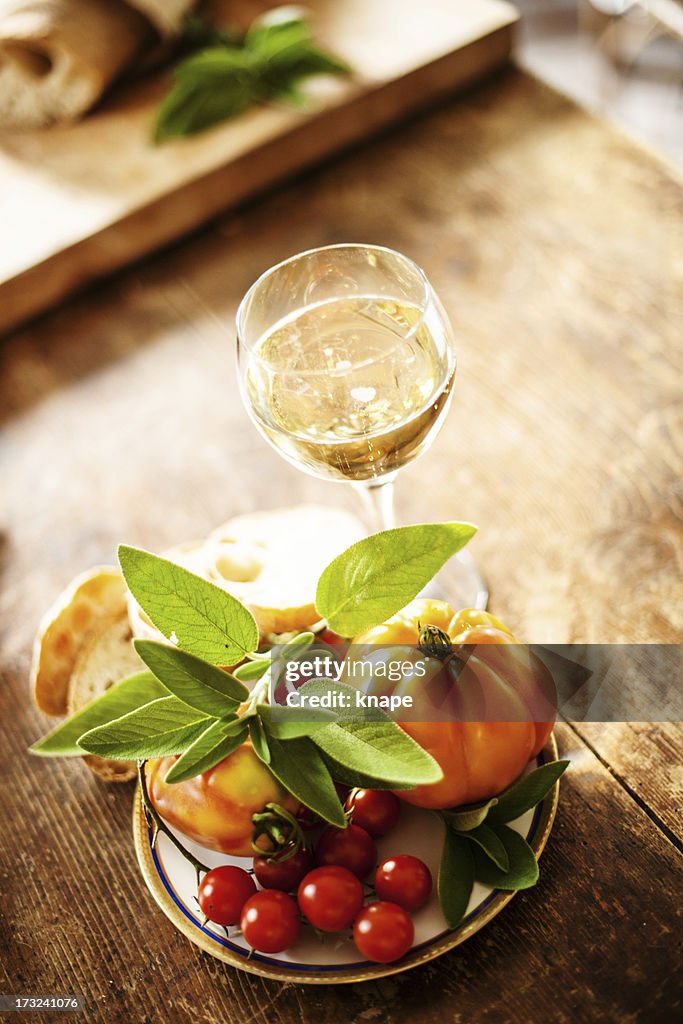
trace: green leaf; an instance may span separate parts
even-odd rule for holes
[[[391,721],[383,722],[352,722],[330,725],[315,732],[311,738],[313,743],[337,764],[346,767],[351,773],[365,776],[382,783],[387,787],[396,788],[396,784],[403,786],[413,786],[432,783],[440,780],[444,776],[437,762],[397,725]]]
[[[255,20],[243,38],[212,29],[199,19],[188,21],[183,38],[184,45],[199,51],[181,61],[176,67],[174,86],[159,108],[153,138],[158,143],[177,136],[190,135],[241,113],[255,102],[275,97],[288,98],[299,105],[303,98],[296,84],[305,77],[320,74],[345,74],[351,70],[347,64],[313,45],[310,27],[306,19],[286,13],[281,14],[277,9]]]
[[[472,847],[466,838],[446,828],[437,884],[437,891],[442,911],[450,928],[456,928],[466,914],[474,883],[474,860]]]
[[[257,704],[257,711],[268,735],[283,740],[311,735],[320,729],[334,722],[335,717],[333,712],[323,709],[291,709],[277,705]]]
[[[310,45],[311,33],[308,22],[300,17],[289,17],[277,18],[268,15],[255,19],[250,26],[245,37],[245,46],[255,54],[264,59],[275,59],[279,55],[293,50],[298,51],[304,50]]]
[[[315,607],[331,629],[342,636],[351,637],[383,621],[401,609],[418,594],[446,561],[466,544],[476,531],[476,527],[465,522],[408,526],[378,533],[357,542],[332,561],[323,572],[318,583]]]
[[[506,872],[510,867],[509,857],[505,845],[496,832],[489,826],[483,823],[477,827],[463,833],[465,837],[476,844],[497,867]]]
[[[247,682],[257,680],[263,676],[270,668],[270,662],[266,660],[253,661],[247,660],[232,671],[232,677],[241,682]]]
[[[269,740],[266,734],[260,719],[254,716],[249,719],[249,733],[252,745],[256,754],[266,765],[270,765],[271,761],[271,752]]]
[[[508,822],[516,819],[543,800],[569,765],[569,760],[559,760],[542,765],[520,779],[499,796],[496,804],[489,813],[489,821],[494,822]]]
[[[280,74],[284,66],[288,78],[302,79],[316,75],[325,74],[337,75],[350,73],[351,69],[347,63],[313,47],[309,47],[306,51],[298,54],[287,54],[284,59],[280,56],[272,62],[266,74],[269,78],[273,76],[273,71]]]
[[[296,797],[306,806],[328,822],[342,828],[346,827],[347,821],[332,779],[320,754],[310,739],[303,737],[284,741],[273,738],[269,741],[271,759],[269,766],[270,770],[286,789]]]
[[[382,790],[409,790],[415,788],[414,784],[408,783],[388,782],[350,768],[337,762],[323,751],[321,751],[323,759],[332,777],[336,782],[353,787]]]
[[[167,696],[155,700],[111,722],[87,732],[80,740],[83,749],[91,753],[114,759],[138,759],[155,758],[183,753],[192,742],[197,739],[211,722],[209,717],[203,716],[173,696]]]
[[[144,671],[120,681],[38,741],[30,748],[30,752],[42,756],[83,756],[85,750],[77,743],[81,736],[99,726],[112,721],[160,697],[167,695],[167,689],[149,672]]]
[[[508,855],[509,869],[504,871],[495,865],[487,854],[475,847],[475,877],[481,882],[494,888],[506,890],[517,890],[531,887],[536,884],[539,876],[538,864],[532,849],[524,838],[506,825],[500,824],[495,827],[495,832],[502,842]]]
[[[180,648],[217,665],[228,665],[239,661],[258,646],[258,628],[252,615],[241,603],[225,591],[212,583],[165,559],[142,550],[121,545],[119,549],[119,558],[123,574],[130,591],[157,628],[169,639],[175,637]]]
[[[494,797],[484,803],[473,805],[465,806],[452,810],[443,811],[442,816],[447,824],[457,831],[465,832],[476,828],[484,822],[491,808],[496,805],[498,799]]]
[[[176,68],[174,86],[159,107],[153,134],[154,142],[160,143],[174,137],[191,135],[238,115],[248,108],[263,92],[248,56],[242,50],[225,46],[217,46],[203,51],[185,60]]]
[[[175,647],[149,640],[134,640],[134,646],[141,659],[172,694],[189,706],[204,714],[219,718],[234,714],[237,707],[250,696],[248,689],[228,673],[205,661]]]
[[[165,783],[178,783],[194,777],[210,769],[227,757],[243,743],[248,734],[248,728],[237,717],[231,722],[213,721],[186,750],[172,766],[165,776]]]

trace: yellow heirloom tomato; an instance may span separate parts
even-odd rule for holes
[[[399,725],[436,759],[444,773],[441,781],[396,793],[403,800],[422,807],[440,809],[482,801],[501,793],[521,774],[530,759],[543,748],[553,728],[554,721],[535,721],[540,709],[549,716],[554,713],[556,698],[554,683],[545,666],[493,615],[473,608],[456,612],[445,602],[418,598],[392,618],[354,638],[354,645],[417,645],[420,641],[425,649],[442,647],[450,656],[441,664],[437,657],[428,657],[430,671],[426,680],[413,676],[402,688],[400,683],[394,692],[410,692],[418,709],[411,721],[398,721]],[[450,712],[437,721],[419,720],[420,687],[434,695],[437,691]],[[488,720],[473,720],[476,714],[487,715]]]
[[[145,767],[149,797],[154,807],[163,818],[189,838],[210,849],[235,856],[252,856],[253,813],[262,811],[265,805],[273,801],[295,815],[301,808],[299,801],[285,790],[254,752],[249,740],[213,768],[195,777],[179,783],[168,784],[163,779],[177,758],[171,757],[149,760]]]

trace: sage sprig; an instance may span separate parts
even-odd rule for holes
[[[458,808],[440,813],[446,827],[437,888],[441,907],[447,922],[451,928],[457,927],[465,916],[475,880],[499,890],[514,891],[532,886],[538,881],[538,866],[534,852],[526,839],[508,825],[546,798],[568,766],[569,761],[560,760],[540,766],[521,778],[500,795],[478,806]]]
[[[271,659],[268,653],[257,653],[259,633],[251,613],[224,589],[157,555],[124,545],[119,550],[121,567],[131,594],[170,643],[136,639],[135,649],[149,670],[135,682],[120,683],[36,746],[35,753],[67,754],[96,753],[103,757],[140,760],[179,754],[165,779],[175,784],[211,768],[249,738],[256,754],[295,796],[326,820],[342,825],[346,820],[331,779],[335,777],[354,785],[371,785],[381,788],[408,788],[438,780],[442,773],[437,763],[384,713],[374,708],[368,721],[359,710],[352,721],[321,709],[294,711],[267,703]],[[344,571],[349,576],[339,592],[353,603],[357,586],[368,595],[368,573],[348,574],[355,556],[365,565],[367,550],[364,546],[346,559]],[[275,659],[313,647],[317,638],[309,631],[290,638],[274,652]],[[408,528],[415,550],[435,538],[431,527]],[[391,530],[391,536],[376,535],[385,552],[406,545],[406,536]],[[352,691],[347,685],[324,681],[307,682],[301,689],[305,695],[332,688]],[[235,660],[243,660],[234,673],[220,667]],[[433,550],[424,573],[434,563]],[[243,680],[255,682],[251,693]]]
[[[399,790],[436,782],[443,776],[438,763],[382,711],[349,710],[342,718],[328,710],[293,711],[267,702],[271,673],[285,653],[314,649],[316,638],[309,631],[290,638],[272,653],[258,651],[259,633],[251,612],[225,590],[167,560],[140,549],[122,546],[119,553],[122,570],[132,595],[167,642],[137,639],[134,646],[148,670],[124,679],[30,748],[39,756],[77,756],[87,752],[110,758],[143,760],[176,755],[165,782],[180,783],[212,768],[250,739],[254,752],[286,789],[323,820],[343,828],[348,822],[335,787],[335,780],[353,786]],[[413,599],[445,561],[469,540],[476,528],[466,523],[422,524],[376,534],[352,546],[329,565],[319,580],[316,609],[336,633],[348,637],[383,621]],[[531,771],[503,793],[483,803],[439,812],[444,823],[444,843],[437,889],[447,924],[456,928],[465,916],[475,881],[509,892],[530,886],[539,878],[535,855],[526,840],[509,825],[548,796],[569,763],[558,760]],[[350,689],[347,684],[315,679],[299,688],[303,695]],[[224,667],[240,663],[232,672]],[[148,802],[141,770],[143,795]]]
[[[308,20],[281,8],[255,20],[245,34],[237,35],[203,28],[193,21],[183,41],[195,51],[174,67],[174,85],[158,109],[153,140],[159,143],[175,137],[191,135],[238,115],[256,103],[276,100],[301,105],[306,101],[299,87],[303,80],[316,74],[339,75],[351,73],[347,63],[315,46]]]

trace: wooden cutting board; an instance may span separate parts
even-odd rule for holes
[[[314,3],[316,39],[352,65],[355,74],[349,79],[320,78],[310,83],[311,107],[306,113],[283,106],[260,107],[201,135],[155,147],[149,140],[155,111],[170,82],[167,73],[126,85],[80,123],[38,132],[0,134],[0,329],[3,333],[99,276],[124,266],[286,176],[357,141],[437,98],[469,83],[508,59],[516,9],[504,0],[318,0]],[[225,23],[246,23],[273,4],[259,0],[231,0],[218,6],[225,10]]]

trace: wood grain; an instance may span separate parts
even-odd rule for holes
[[[574,726],[576,733],[597,753],[610,770],[626,787],[632,796],[679,849],[683,849],[683,738],[680,724],[665,722],[634,722],[612,723],[587,722]]]
[[[674,844],[680,819],[675,769],[681,758],[681,726],[559,729],[562,752],[572,759],[538,889],[519,895],[493,924],[449,956],[411,974],[346,990],[275,986],[227,968],[190,946],[157,911],[133,867],[130,789],[104,789],[81,765],[33,760],[24,751],[48,723],[28,702],[27,675],[30,644],[39,616],[67,580],[92,563],[111,560],[120,539],[160,550],[241,511],[305,500],[348,501],[345,490],[316,482],[284,464],[256,435],[239,403],[232,366],[233,314],[241,294],[263,268],[296,250],[327,242],[364,239],[399,247],[425,267],[455,323],[461,355],[455,404],[437,444],[399,483],[400,510],[405,520],[462,518],[481,525],[472,548],[491,584],[493,610],[533,642],[681,641],[680,358],[672,259],[680,238],[680,182],[656,159],[523,74],[513,72],[297,182],[149,263],[99,287],[7,341],[0,351],[0,694],[3,898],[0,902],[2,991],[82,991],[88,1000],[88,1021],[126,1024],[161,1021],[388,1024],[666,1022],[680,1016],[680,858]]]
[[[13,244],[0,251],[0,332],[47,308],[97,276],[118,269],[297,170],[337,151],[446,93],[451,93],[507,60],[517,11],[505,0],[423,0],[418,7],[409,0],[344,0],[315,0],[314,7],[316,38],[355,69],[352,76],[309,83],[309,112],[285,104],[257,106],[239,118],[194,137],[155,147],[150,141],[156,110],[170,87],[170,74],[159,74],[123,87],[83,121],[49,131],[5,132],[0,139],[0,223]],[[245,25],[274,4],[269,0],[212,0],[212,24]]]

